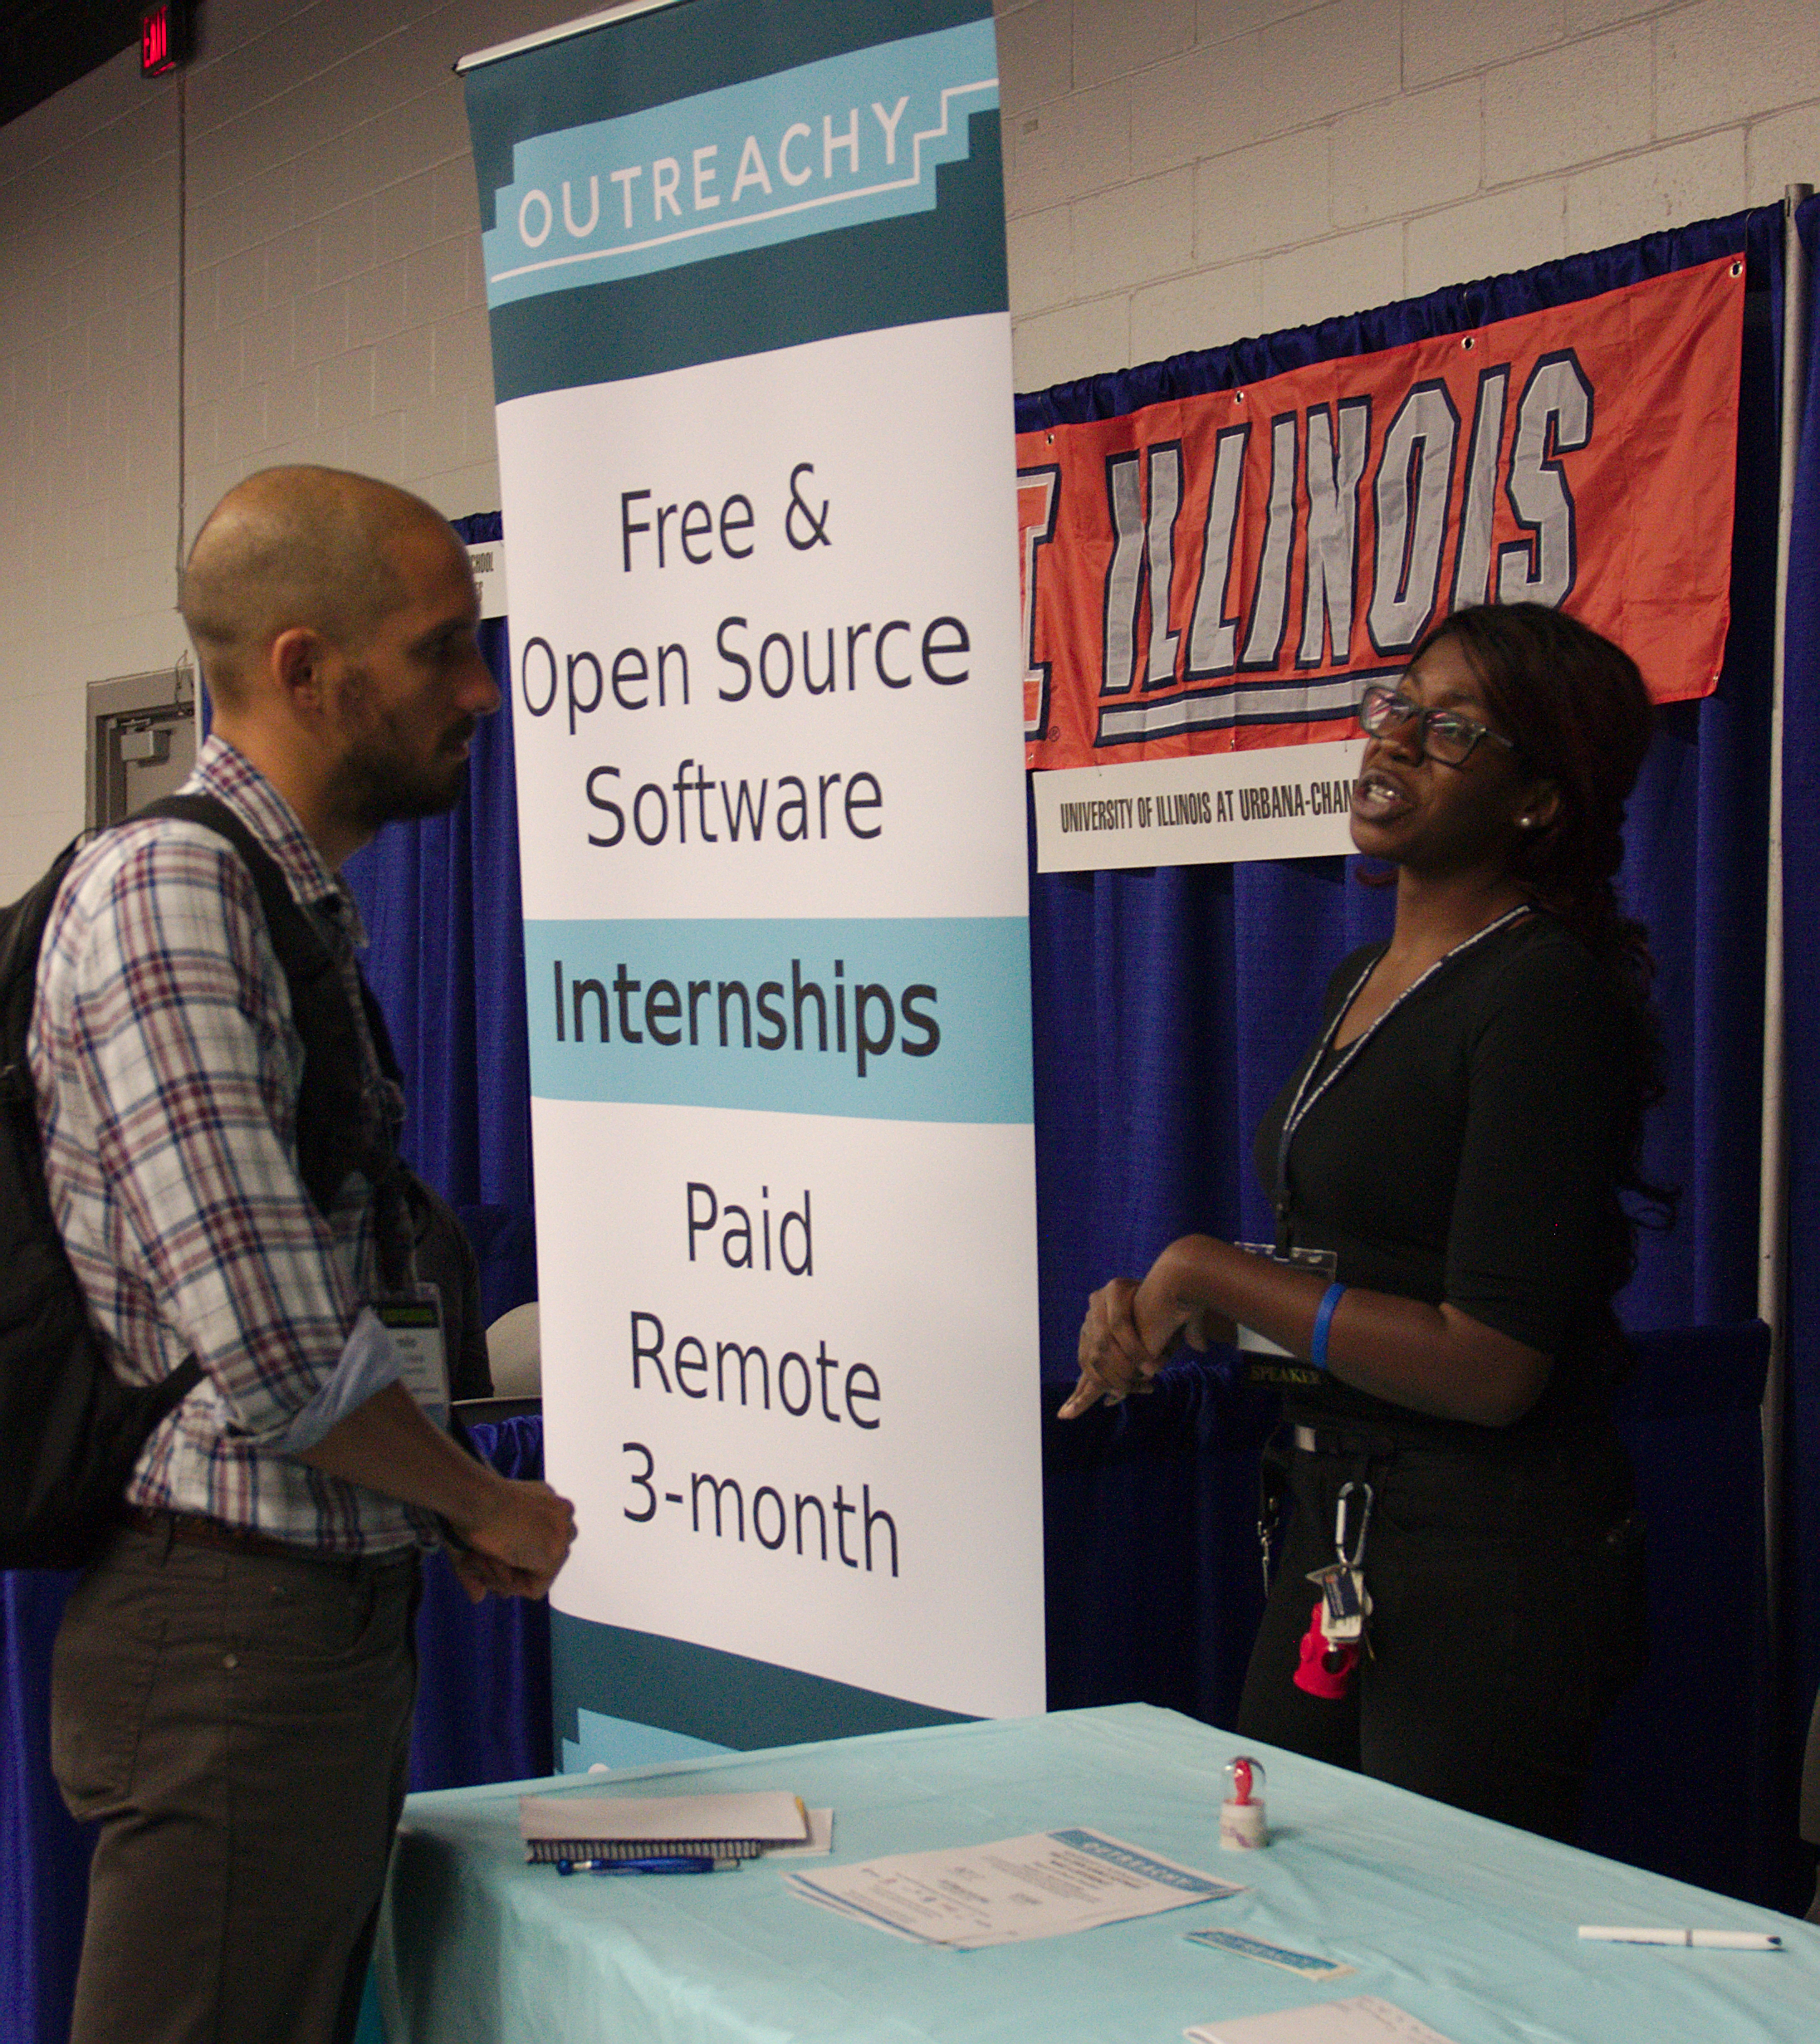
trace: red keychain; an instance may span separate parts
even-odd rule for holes
[[[1335,1533],[1336,1561],[1309,1577],[1323,1591],[1299,1648],[1299,1664],[1292,1679],[1305,1693],[1331,1700],[1344,1695],[1359,1656],[1371,1602],[1364,1586],[1362,1566],[1374,1498],[1370,1484],[1349,1482],[1342,1487],[1337,1503]],[[1358,1493],[1363,1509],[1356,1542],[1349,1553],[1347,1543],[1348,1503]]]
[[[1330,1646],[1322,1627],[1325,1608],[1324,1601],[1314,1604],[1309,1628],[1299,1645],[1299,1664],[1293,1676],[1294,1685],[1314,1696],[1332,1700],[1344,1696],[1360,1653],[1357,1643]]]

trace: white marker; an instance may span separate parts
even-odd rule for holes
[[[1578,1928],[1578,1937],[1585,1940],[1728,1949],[1780,1949],[1783,1940],[1778,1934],[1750,1931],[1672,1928],[1626,1927],[1583,1925]]]

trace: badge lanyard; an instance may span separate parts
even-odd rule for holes
[[[1286,1113],[1278,1147],[1275,1203],[1277,1254],[1284,1255],[1292,1249],[1289,1204],[1289,1159],[1294,1137],[1309,1112],[1395,1013],[1449,962],[1532,912],[1527,902],[1512,909],[1446,952],[1405,990],[1388,1008],[1348,1045],[1333,1067],[1315,1084],[1314,1078],[1328,1053],[1340,1025],[1383,954],[1371,961],[1336,1010],[1306,1068]]]
[[[433,1284],[418,1284],[413,1295],[384,1298],[375,1303],[374,1310],[392,1336],[400,1362],[400,1378],[413,1397],[436,1425],[447,1429],[450,1415],[449,1391],[438,1289]]]
[[[402,1282],[372,1302],[379,1318],[390,1332],[399,1357],[401,1381],[434,1425],[447,1430],[451,1416],[450,1388],[440,1287],[418,1278],[414,1232],[404,1196],[394,1183],[391,1189],[392,1221],[401,1245]]]

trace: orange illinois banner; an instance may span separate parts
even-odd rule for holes
[[[1716,684],[1728,625],[1744,279],[1742,260],[1726,258],[1476,330],[1294,370],[1254,385],[1166,402],[1106,421],[1035,430],[1018,437],[1027,764],[1069,769],[1344,739],[1363,682],[1400,669],[1424,632],[1454,608],[1485,601],[1536,601],[1566,609],[1627,648],[1658,702],[1700,697]]]

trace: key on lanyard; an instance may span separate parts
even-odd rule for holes
[[[1374,1499],[1369,1483],[1348,1481],[1340,1490],[1337,1504],[1334,1538],[1336,1561],[1308,1577],[1323,1592],[1322,1633],[1331,1646],[1356,1644],[1361,1641],[1372,1603],[1364,1585],[1362,1566]],[[1347,1543],[1349,1501],[1355,1494],[1362,1494],[1362,1509],[1356,1540],[1349,1553]]]

